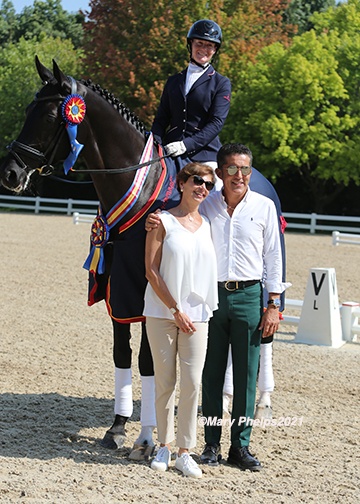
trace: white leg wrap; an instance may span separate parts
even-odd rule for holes
[[[258,386],[260,393],[260,398],[263,393],[269,393],[273,392],[275,386],[272,362],[272,349],[273,343],[260,344],[260,366],[258,380]]]
[[[132,372],[130,368],[126,369],[118,368],[115,367],[115,404],[114,409],[115,415],[121,415],[125,417],[131,417],[133,411],[132,388]]]
[[[141,412],[140,419],[142,427],[150,427],[154,428],[156,425],[155,395],[155,383],[154,376],[141,376],[141,384],[142,388],[141,401]]]
[[[143,426],[139,435],[134,444],[137,445],[143,445],[145,440],[149,446],[154,446],[154,442],[152,437],[154,428],[153,426]]]
[[[231,349],[231,345],[229,345],[229,349],[227,365],[224,382],[223,393],[228,395],[229,396],[233,396],[233,377],[232,360]]]

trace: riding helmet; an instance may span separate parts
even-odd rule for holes
[[[187,35],[187,39],[188,47],[192,46],[189,41],[195,38],[197,39],[206,40],[215,43],[217,47],[217,51],[220,48],[222,40],[222,32],[220,26],[212,20],[204,19],[195,22],[191,27]]]

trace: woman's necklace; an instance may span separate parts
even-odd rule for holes
[[[190,222],[193,222],[194,221],[194,217],[189,213],[187,213],[181,209],[179,209],[180,217],[187,217]]]

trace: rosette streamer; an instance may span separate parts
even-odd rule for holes
[[[70,145],[70,153],[63,164],[65,174],[67,174],[72,168],[76,161],[83,147],[84,146],[77,141],[77,126],[82,122],[85,117],[86,109],[86,105],[83,97],[77,94],[72,94],[67,96],[62,105],[62,114],[63,118],[66,122],[66,129],[69,137]]]
[[[101,206],[99,206],[98,213],[91,228],[91,249],[89,255],[84,263],[83,267],[93,273],[103,274],[105,271],[104,248],[108,241],[111,229],[128,213],[135,204],[138,199],[149,172],[151,164],[138,169],[131,185],[128,190],[120,200],[112,207],[105,217],[102,212]],[[140,160],[140,164],[144,163],[150,160],[153,152],[153,135],[150,134]]]

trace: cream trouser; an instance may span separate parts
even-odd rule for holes
[[[196,330],[192,335],[180,331],[174,320],[146,317],[146,323],[147,333],[154,364],[157,429],[159,442],[163,444],[171,443],[175,439],[174,418],[177,360],[177,354],[179,358],[180,376],[176,446],[183,448],[193,448],[196,444],[196,437],[198,398],[207,346],[208,330],[208,323],[194,323]]]

